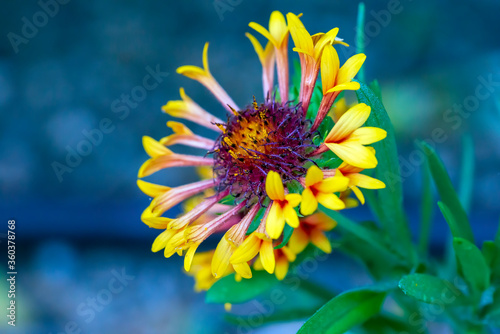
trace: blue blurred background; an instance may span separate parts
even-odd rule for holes
[[[187,95],[221,118],[225,113],[212,96],[199,84],[174,73],[177,66],[200,65],[204,42],[210,41],[209,60],[212,73],[240,106],[251,102],[252,95],[261,96],[261,74],[260,63],[244,33],[249,31],[248,22],[255,21],[266,26],[271,11],[304,13],[303,21],[310,32],[325,31],[337,26],[346,42],[354,46],[357,2],[312,0],[307,2],[230,0],[204,1],[57,1],[2,2],[0,21],[2,40],[0,47],[0,208],[4,229],[0,235],[5,246],[6,219],[15,219],[17,225],[18,313],[17,332],[22,333],[178,333],[236,333],[239,327],[224,323],[222,306],[204,305],[203,295],[192,292],[192,279],[182,275],[180,258],[165,259],[149,250],[158,232],[142,224],[139,216],[150,200],[136,188],[137,170],[147,157],[142,148],[141,137],[146,134],[158,139],[168,134],[165,124],[170,118],[159,109],[170,99],[179,99],[179,87],[185,87]],[[473,137],[476,156],[474,194],[471,217],[479,240],[491,237],[497,225],[500,212],[500,44],[499,2],[494,0],[454,1],[377,0],[368,2],[365,30],[367,41],[365,71],[368,79],[378,79],[382,87],[384,102],[395,126],[404,172],[405,201],[415,232],[419,218],[420,172],[415,163],[415,139],[432,139],[434,129],[442,129],[447,138],[436,145],[455,182],[459,179],[462,137],[467,133]],[[364,284],[368,280],[356,265],[335,254],[312,276],[315,280],[329,282],[332,275],[338,278],[333,288]],[[162,72],[157,85],[124,111],[117,112],[116,101],[141,92],[144,76],[154,70]],[[188,168],[171,170],[150,179],[171,186],[177,186],[196,179],[194,171]],[[437,252],[447,233],[445,224],[437,212],[432,241]],[[78,149],[89,152],[63,171],[56,172],[55,166],[66,165],[67,154]],[[104,124],[108,130],[90,146],[82,147],[87,135]],[[292,332],[301,325],[295,324],[262,328],[259,333]],[[358,217],[370,217],[367,208],[361,208],[349,213]],[[121,282],[115,292],[109,293],[109,282]],[[206,133],[192,122],[189,126],[195,132]],[[6,299],[2,291],[0,308],[5,309]],[[2,320],[0,331],[11,330]],[[347,54],[339,52],[342,62]]]

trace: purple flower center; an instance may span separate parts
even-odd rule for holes
[[[232,195],[241,200],[249,200],[257,196],[260,202],[265,198],[265,182],[268,172],[272,170],[279,173],[284,183],[295,180],[305,175],[306,170],[303,166],[307,159],[304,153],[311,150],[312,144],[309,121],[305,120],[300,105],[291,106],[287,104],[278,103],[274,99],[260,105],[255,103],[244,110],[236,112],[229,116],[223,132],[219,137],[215,146],[214,155],[215,162],[214,167],[215,176],[220,182],[218,191],[229,188]]]

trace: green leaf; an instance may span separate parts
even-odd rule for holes
[[[261,222],[263,217],[266,210],[266,208],[262,207],[261,207],[258,211],[256,216],[255,217],[252,221],[250,225],[247,230],[246,235],[249,235],[255,231],[259,226]]]
[[[223,198],[218,202],[221,204],[230,205],[234,205],[235,201],[235,197],[233,195],[229,195]]]
[[[404,266],[396,259],[392,260],[380,255],[380,252],[368,243],[351,233],[345,233],[340,226],[338,229],[342,235],[342,237],[339,241],[339,250],[349,256],[360,260],[361,263],[375,280],[379,281],[384,280],[398,280],[403,275],[407,274],[409,269]],[[369,230],[371,226],[364,226]],[[375,229],[374,233],[378,233]]]
[[[432,192],[430,171],[427,162],[421,167],[422,175],[422,186],[421,214],[420,231],[419,250],[420,254],[427,255],[429,246],[429,241],[433,214],[434,200]]]
[[[438,207],[439,207],[442,214],[449,226],[451,232],[454,237],[460,237],[464,235],[465,234],[461,232],[460,227],[457,223],[454,216],[448,206],[444,203],[440,201],[438,203]]]
[[[279,283],[275,276],[263,271],[255,271],[254,269],[252,279],[243,279],[239,282],[235,282],[235,275],[233,274],[223,277],[215,282],[211,288],[207,291],[206,298],[206,303],[231,303],[236,304],[245,302],[255,298]]]
[[[276,286],[264,293],[259,299],[264,301],[258,310],[262,317],[262,324],[274,322],[283,322],[308,318],[327,301],[334,297],[330,291],[324,292],[320,288],[318,292],[310,290],[309,285],[317,289],[316,284],[301,280],[296,277],[282,281]],[[231,314],[226,315],[227,320],[238,325],[242,323],[251,323],[255,318],[255,310],[250,309],[244,314],[235,315]]]
[[[473,190],[474,178],[474,146],[472,138],[470,135],[466,135],[463,139],[462,146],[463,156],[462,154],[461,173],[460,182],[459,197],[465,211],[468,212],[470,211],[471,202]]]
[[[480,250],[471,242],[463,238],[459,238],[455,237],[453,240],[453,244],[458,261],[461,266],[464,279],[469,283],[473,290],[480,292],[485,290],[489,287],[490,281],[490,270]]]
[[[361,324],[375,315],[379,313],[382,304],[386,295],[386,291],[382,291],[378,289],[362,288],[345,292],[334,298],[327,303],[314,314],[299,330],[297,334],[314,334],[321,333],[332,334],[343,333],[355,326]]]
[[[449,208],[449,214],[453,217],[453,221],[456,223],[454,236],[466,239],[471,242],[474,243],[474,238],[470,224],[467,215],[462,206],[454,189],[449,176],[442,162],[437,155],[435,151],[429,144],[422,142],[421,144],[427,157],[432,175],[442,201]]]
[[[293,234],[294,228],[287,224],[286,223],[283,232],[283,237],[282,242],[278,245],[273,248],[278,249],[279,249],[283,247],[287,244],[290,239],[292,234]]]
[[[287,322],[295,320],[304,319],[310,317],[320,305],[316,305],[318,306],[307,308],[298,306],[295,308],[282,310],[278,310],[269,314],[263,314],[262,325],[275,322]],[[229,314],[224,315],[225,320],[236,325],[241,325],[242,322],[248,321],[252,320],[253,314],[243,316],[241,315]]]
[[[357,24],[356,37],[356,49],[357,53],[364,53],[365,45],[364,35],[365,33],[365,5],[362,1],[358,6]],[[365,82],[364,67],[362,66],[357,75],[360,81]]]
[[[491,267],[494,262],[497,255],[498,253],[499,255],[496,245],[493,241],[484,241],[481,249],[483,256],[485,259],[487,265],[491,268]]]
[[[380,86],[378,80],[374,79],[369,85],[370,89],[372,89],[372,90],[381,102],[383,102],[382,98],[382,94]]]
[[[375,173],[374,177],[380,180],[386,184],[386,188],[377,190],[376,194],[379,210],[375,213],[380,215],[379,220],[387,232],[392,238],[397,248],[414,262],[416,261],[416,253],[413,247],[408,223],[403,208],[403,198],[402,183],[395,137],[393,127],[386,111],[382,103],[375,93],[365,83],[360,83],[361,88],[355,92],[359,102],[365,103],[371,107],[371,113],[365,125],[384,129],[388,133],[386,138],[372,145],[376,151],[376,155],[379,163],[375,169]]]
[[[320,156],[320,158],[314,159],[318,167],[323,168],[327,167],[330,169],[334,169],[338,167],[342,164],[343,161],[339,158],[331,151],[327,151]]]
[[[336,221],[338,224],[338,228],[347,232],[354,235],[363,241],[367,243],[373,247],[381,258],[384,258],[387,264],[392,263],[396,263],[400,262],[398,258],[382,241],[381,235],[363,226],[352,221],[336,211],[328,209],[320,205],[320,210]]]
[[[313,92],[306,116],[307,119],[314,121],[316,118],[323,95],[321,86],[321,82],[322,81],[318,80],[313,91]]]
[[[423,333],[418,326],[411,325],[408,321],[404,321],[391,314],[381,314],[373,317],[364,323],[362,326],[365,330],[366,333],[400,334],[421,334]]]
[[[450,282],[437,277],[426,274],[415,273],[403,277],[399,283],[399,287],[405,295],[415,298],[415,299],[426,303],[444,305],[462,305],[465,301],[465,297],[462,292],[458,289]]]
[[[492,302],[492,303],[485,308],[486,314],[486,320],[490,322],[493,326],[500,326],[500,288],[497,288],[493,295]]]
[[[329,133],[331,129],[332,129],[334,125],[334,121],[333,120],[330,116],[326,116],[318,128],[318,130],[320,137],[321,141],[324,142],[324,140]]]
[[[290,193],[296,193],[301,194],[304,189],[304,188],[298,181],[294,180],[288,182],[286,186]]]
[[[499,245],[492,241],[483,241],[482,252],[483,256],[487,264],[491,271],[491,277],[492,281],[500,280],[500,245]]]

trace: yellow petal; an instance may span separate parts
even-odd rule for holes
[[[355,141],[347,141],[340,144],[331,143],[325,143],[326,146],[331,150],[340,158],[345,162],[350,165],[361,168],[366,169],[375,168],[378,162],[376,158],[374,153],[364,146]]]
[[[266,38],[277,48],[279,47],[278,40],[277,42],[271,34],[270,34],[268,30],[261,25],[257,23],[253,22],[249,22],[249,27],[255,30],[265,37]]]
[[[273,239],[278,239],[280,236],[283,230],[285,222],[284,212],[279,203],[273,202],[266,221],[266,231],[269,236]]]
[[[337,53],[333,46],[328,45],[324,48],[321,60],[321,76],[322,82],[323,94],[326,95],[328,90],[334,87],[338,71],[339,71],[339,58]]]
[[[288,33],[288,28],[286,23],[285,18],[281,12],[277,11],[273,11],[270,17],[269,26],[269,31],[270,33],[273,37],[276,42],[278,48],[280,47],[284,39]]]
[[[321,57],[325,47],[328,45],[332,44],[333,40],[334,41],[339,30],[338,28],[333,28],[321,37],[314,46],[314,51],[315,59],[319,61],[319,57]]]
[[[174,219],[165,217],[143,216],[145,215],[141,216],[141,220],[148,226],[152,228],[159,229],[166,229],[168,226]]]
[[[246,262],[242,262],[244,263],[233,264],[233,267],[237,274],[238,273],[242,277],[248,279],[252,278],[252,274],[250,266]]]
[[[344,191],[346,190],[349,183],[349,179],[346,177],[338,175],[333,176],[335,177],[326,178],[319,184],[314,187],[319,191],[325,193],[331,193]]]
[[[177,68],[176,72],[189,78],[196,80],[200,80],[201,78],[205,78],[209,76],[209,74],[201,68],[197,66],[189,65],[185,65],[178,68]]]
[[[263,64],[265,61],[265,59],[264,50],[262,46],[259,42],[254,36],[249,33],[245,33],[245,36],[249,39],[253,46],[255,51],[257,54],[261,63]]]
[[[295,207],[299,205],[301,201],[302,198],[300,194],[292,193],[285,195],[285,198],[288,203],[291,207]]]
[[[207,41],[204,46],[203,53],[203,60],[202,58],[204,69],[208,74],[210,73],[209,69],[208,60],[208,48],[209,44]]]
[[[266,179],[266,192],[270,199],[273,200],[281,200],[281,201],[285,199],[284,189],[283,184],[281,178],[279,174],[273,171],[270,171],[267,176]]]
[[[309,242],[309,238],[305,231],[304,232],[303,228],[299,227],[299,228],[294,229],[293,233],[289,241],[288,246],[293,253],[298,254],[302,252],[305,249]]]
[[[263,267],[268,273],[272,274],[274,271],[275,267],[275,263],[274,250],[273,245],[271,241],[266,241],[262,243],[260,250],[260,259]]]
[[[170,187],[155,184],[147,182],[141,180],[137,180],[137,184],[141,191],[143,192],[147,195],[151,197],[156,197],[165,193],[171,189]]]
[[[189,272],[191,268],[192,261],[199,244],[195,244],[191,246],[186,253],[184,259],[184,268],[186,272]]]
[[[382,129],[374,127],[363,127],[357,129],[349,136],[349,140],[355,140],[359,141],[362,145],[368,145],[379,141],[383,139],[387,136],[387,132]]]
[[[286,276],[288,272],[289,267],[289,263],[287,259],[285,257],[281,257],[277,262],[276,265],[275,274],[278,280],[283,280]]]
[[[380,189],[385,188],[385,184],[381,181],[366,175],[358,173],[354,173],[356,174],[350,174],[349,177],[351,184],[352,185],[367,189]]]
[[[312,39],[310,34],[309,34],[300,20],[296,15],[292,13],[288,13],[287,18],[288,24],[292,38],[296,47],[301,49],[308,53],[312,56],[314,55],[314,47]]]
[[[360,84],[357,82],[347,82],[349,83],[344,83],[336,85],[333,87],[327,90],[326,94],[339,91],[348,90],[356,90],[360,89]]]
[[[289,263],[290,262],[294,262],[296,259],[297,255],[288,248],[290,247],[285,246],[281,248],[281,249],[283,253],[286,257]]]
[[[317,198],[318,202],[322,204],[324,206],[332,210],[341,210],[345,208],[345,204],[334,194],[332,194],[318,193]]]
[[[350,82],[356,75],[360,69],[366,59],[366,55],[362,54],[358,54],[349,58],[340,69],[338,74],[337,83],[343,83]]]
[[[292,206],[288,204],[284,207],[283,211],[285,219],[285,220],[287,223],[289,225],[294,228],[297,228],[299,225],[299,219],[297,214],[293,206]]]
[[[262,242],[257,236],[254,232],[249,236],[245,239],[241,245],[237,247],[230,259],[230,262],[233,264],[245,262],[252,260],[258,253]]]
[[[355,186],[351,186],[350,188],[354,193],[362,205],[364,205],[365,201],[365,200],[364,196],[359,188]]]
[[[154,139],[148,136],[143,136],[142,139],[143,145],[146,152],[151,158],[154,158],[163,155],[168,155],[174,153]]]
[[[174,121],[168,121],[167,124],[167,126],[171,128],[176,134],[193,135],[193,133],[187,126],[182,123]]]
[[[316,184],[321,182],[323,180],[324,176],[323,171],[322,173],[321,169],[314,165],[312,165],[308,170],[306,176],[305,183],[306,181],[306,187],[309,187]]]
[[[371,108],[363,103],[361,103],[354,106],[347,111],[341,116],[339,120],[334,126],[326,138],[324,142],[332,143],[336,143],[341,141],[348,137],[352,132],[360,127],[365,123],[368,118],[370,114]]]
[[[225,273],[229,265],[229,260],[233,253],[234,247],[227,241],[224,236],[219,242],[214,253],[212,261],[211,266],[212,273],[214,277],[218,278],[222,277]]]
[[[322,231],[318,229],[313,229],[311,233],[311,242],[317,247],[321,250],[326,253],[331,253],[332,249],[331,245],[328,239]]]
[[[176,232],[175,230],[165,230],[155,238],[151,248],[152,252],[157,252],[165,247],[168,242]]]
[[[260,256],[259,256],[256,261],[255,261],[253,266],[255,270],[258,270],[259,271],[264,269],[262,263],[261,258],[260,260]]]
[[[318,203],[313,193],[310,188],[305,188],[303,192],[302,193],[302,199],[301,206],[300,210],[303,215],[310,215],[317,210]]]

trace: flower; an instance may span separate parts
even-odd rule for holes
[[[266,231],[272,239],[276,239],[281,235],[286,221],[287,224],[294,228],[298,227],[299,220],[296,211],[293,209],[300,204],[301,199],[301,195],[297,194],[285,194],[283,184],[281,178],[278,173],[271,171],[267,174],[266,183],[266,190],[267,194],[272,201],[271,208],[266,221]]]
[[[340,210],[347,206],[343,203],[348,186],[356,193],[356,187],[374,186],[373,181],[368,182],[358,171],[350,173],[353,168],[373,168],[376,164],[375,153],[363,146],[383,138],[383,130],[372,128],[360,128],[369,114],[369,107],[360,105],[345,113],[332,128],[325,141],[318,142],[318,137],[325,138],[328,128],[321,126],[328,110],[341,90],[359,88],[352,80],[364,60],[364,55],[352,56],[341,68],[333,45],[348,45],[337,37],[338,27],[325,33],[309,34],[297,15],[290,13],[285,16],[276,11],[271,14],[269,30],[252,21],[249,26],[268,39],[265,48],[252,34],[246,33],[261,63],[264,100],[259,104],[254,96],[245,108],[239,108],[210,72],[208,61],[208,42],[203,49],[202,66],[180,66],[177,72],[202,84],[220,101],[226,112],[226,116],[219,118],[208,112],[190,98],[182,87],[180,91],[181,100],[169,101],[162,109],[167,115],[193,122],[215,131],[217,138],[207,138],[196,134],[182,123],[173,121],[166,122],[172,132],[158,141],[148,136],[143,136],[143,146],[149,157],[139,169],[138,178],[143,178],[170,167],[196,167],[201,180],[176,187],[171,187],[138,180],[138,187],[153,199],[140,217],[147,226],[160,230],[152,246],[153,253],[162,250],[166,258],[177,254],[184,257],[184,270],[195,278],[197,290],[207,289],[216,280],[234,272],[236,280],[252,278],[252,268],[261,268],[281,279],[286,276],[290,264],[303,247],[304,236],[325,251],[329,251],[323,232],[332,226],[328,219],[316,223],[314,214],[319,203],[333,210]],[[301,62],[301,79],[298,99],[289,101],[288,44],[290,34]],[[352,167],[332,168],[327,164],[317,168],[318,162],[330,150]],[[324,88],[323,102],[319,105],[311,104],[311,97],[320,69]],[[182,145],[204,150],[201,155],[175,153],[172,147]],[[219,241],[214,251],[198,253],[199,246],[210,237]],[[180,204],[184,206],[184,212],[176,217],[167,217],[168,211]],[[280,97],[276,96],[273,79],[276,67]],[[313,107],[322,110],[311,114],[318,116],[308,116],[307,109]],[[299,219],[298,206],[305,217]],[[321,137],[313,125],[322,130]],[[342,200],[336,196],[341,191]]]
[[[316,213],[316,214],[306,217],[300,219],[300,226],[295,229],[289,241],[289,247],[291,251],[297,254],[303,251],[310,242],[325,253],[331,253],[332,249],[330,242],[324,233],[324,232],[331,231],[338,223],[323,213]]]
[[[293,50],[299,53],[301,65],[301,76],[300,97],[303,107],[304,114],[307,112],[314,87],[315,87],[320,65],[321,56],[324,48],[328,45],[335,44],[343,44],[347,46],[341,39],[337,39],[338,28],[334,28],[325,34],[321,33],[311,36],[305,28],[297,15],[290,13],[286,15],[289,22],[290,31],[296,47]]]
[[[366,58],[365,54],[357,54],[348,59],[343,66],[339,70],[339,60],[338,55],[332,45],[326,45],[321,58],[321,76],[322,80],[323,96],[318,112],[318,114],[312,127],[313,130],[317,129],[323,119],[328,113],[332,105],[339,93],[343,90],[356,90],[360,88],[360,84],[356,82],[352,82],[352,80],[360,69]]]
[[[249,23],[249,26],[261,34],[269,40],[268,46],[270,50],[265,54],[256,48],[255,49],[261,59],[264,70],[268,76],[269,86],[264,81],[264,99],[270,91],[272,84],[272,72],[274,68],[274,60],[271,55],[271,45],[274,46],[278,71],[278,79],[281,98],[283,102],[288,100],[289,75],[288,68],[288,41],[289,31],[284,17],[282,13],[278,11],[273,11],[270,17],[269,24],[269,30],[254,22]],[[266,56],[264,63],[261,54]],[[254,45],[255,48],[256,43],[249,37]]]
[[[364,146],[377,142],[385,138],[387,134],[385,130],[374,127],[361,127],[366,121],[370,114],[371,108],[363,103],[354,106],[342,115],[327,136],[323,145],[332,151],[345,162],[353,166],[365,169],[370,168],[375,168],[377,164],[377,160],[373,151]]]
[[[365,204],[365,199],[362,193],[359,188],[370,189],[381,189],[385,188],[385,184],[381,181],[366,175],[360,173],[364,170],[361,168],[355,167],[348,164],[344,162],[339,166],[338,171],[339,173],[349,180],[348,186],[354,193],[361,203],[361,204]],[[369,147],[370,150],[374,152],[373,148]]]
[[[305,178],[305,188],[302,194],[301,214],[306,215],[310,215],[315,212],[318,206],[318,202],[329,209],[336,210],[340,210],[345,208],[345,204],[334,193],[346,190],[350,180],[337,173],[332,177],[324,178],[324,175],[320,168],[314,165],[309,168]]]
[[[289,269],[290,263],[296,261],[296,254],[291,251],[289,247],[285,246],[281,248],[273,250],[274,254],[275,264],[274,274],[278,280],[283,280],[286,276]],[[264,261],[260,255],[255,262],[254,265],[254,270],[261,270],[265,269],[264,266]]]

